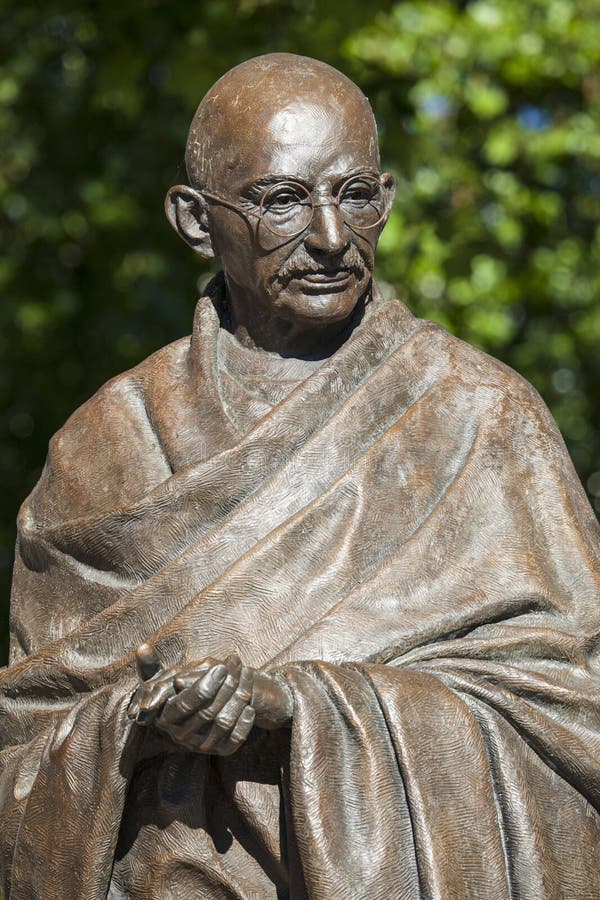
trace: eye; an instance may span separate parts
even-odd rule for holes
[[[291,191],[282,191],[270,196],[269,200],[272,205],[275,204],[282,207],[291,205],[300,201],[298,195]]]
[[[375,181],[367,180],[357,180],[349,183],[344,187],[340,195],[340,202],[345,204],[360,205],[364,205],[373,201],[379,195],[379,186]]]
[[[288,211],[299,205],[306,203],[309,199],[307,192],[300,187],[290,184],[275,185],[267,191],[263,198],[263,208],[283,212]]]

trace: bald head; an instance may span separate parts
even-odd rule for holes
[[[352,132],[352,139],[366,148],[374,166],[379,164],[376,125],[368,100],[350,79],[326,63],[297,55],[278,53],[254,58],[230,70],[210,89],[198,107],[190,128],[186,150],[186,165],[190,182],[195,188],[220,189],[231,174],[242,175],[249,151],[255,159],[265,147],[264,164],[272,167],[278,150],[289,160],[290,149],[298,156],[298,166],[313,134],[323,135],[333,143],[344,133]]]

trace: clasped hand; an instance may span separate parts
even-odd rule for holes
[[[152,724],[161,732],[167,734],[174,743],[188,750],[225,756],[230,755],[245,741],[254,724],[269,730],[290,725],[294,703],[290,689],[283,681],[243,665],[237,654],[232,654],[223,662],[209,657],[182,667],[157,671],[140,686],[129,704],[128,717],[145,726]],[[137,650],[138,666],[142,675],[156,668],[158,663],[153,650],[146,644]]]

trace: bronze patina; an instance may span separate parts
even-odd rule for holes
[[[373,279],[374,251],[393,202],[394,178],[381,172],[374,118],[366,98],[345,76],[321,62],[284,53],[250,60],[225,74],[205,96],[191,125],[186,156],[189,184],[172,187],[165,202],[168,219],[183,239],[203,258],[220,257],[222,269],[197,304],[192,333],[104,385],[53,437],[42,478],[21,509],[12,601],[10,665],[0,673],[0,867],[5,900],[139,900],[253,898],[497,900],[600,897],[600,534],[554,422],[536,392],[515,372],[381,295]]]

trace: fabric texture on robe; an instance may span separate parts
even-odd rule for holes
[[[198,304],[192,337],[172,344],[103,387],[53,438],[42,479],[21,509],[13,593],[11,662],[0,674],[0,866],[5,900],[259,898],[491,900],[600,897],[600,532],[555,425],[536,392],[511,370],[412,314],[399,301],[375,299],[344,346],[309,373],[281,374],[294,382],[274,404],[247,380],[236,396],[235,372],[219,363],[223,280],[218,276]],[[126,719],[126,707],[137,683],[133,651],[149,640],[165,666],[236,651],[248,665],[285,674],[295,697],[294,721],[290,730],[254,731],[239,752],[224,759],[180,751]],[[261,354],[256,354],[256,384],[270,376]]]

